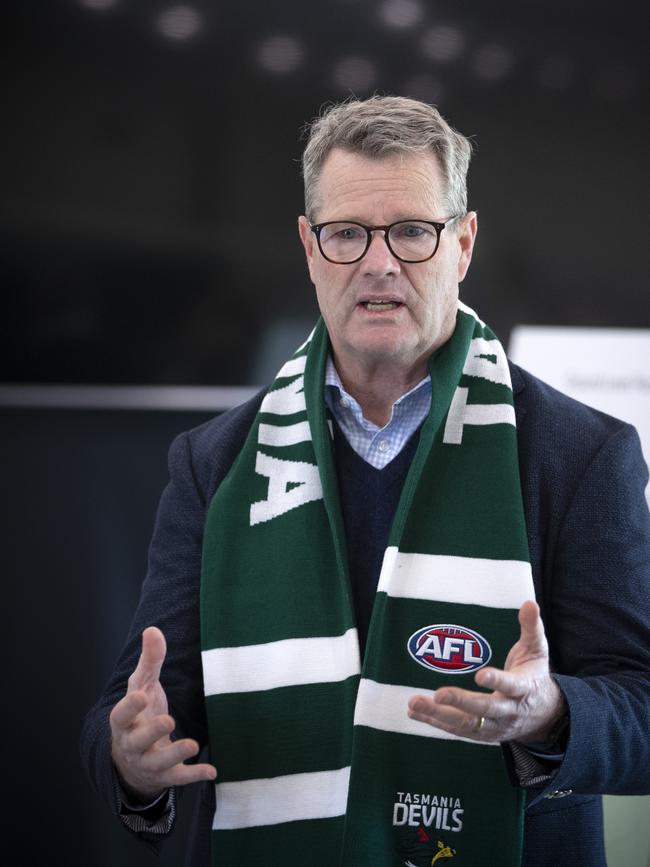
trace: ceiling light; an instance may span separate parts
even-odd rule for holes
[[[117,0],[80,0],[81,5],[93,10],[102,11],[116,5]]]
[[[405,29],[413,26],[419,23],[423,17],[423,11],[419,0],[386,0],[381,5],[379,9],[379,14],[382,20],[387,26],[399,29]]]
[[[168,8],[160,14],[157,20],[157,26],[161,34],[168,38],[181,41],[186,40],[194,36],[200,28],[201,24],[201,19],[199,13],[193,7],[180,5]]]
[[[268,38],[262,42],[258,50],[258,61],[263,68],[271,72],[281,74],[291,72],[300,67],[303,57],[303,50],[300,43],[294,37],[283,35],[279,35]]]

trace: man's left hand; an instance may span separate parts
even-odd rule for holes
[[[548,646],[537,603],[526,600],[519,611],[520,637],[507,656],[504,670],[487,667],[477,672],[474,679],[480,687],[492,689],[491,693],[476,692],[455,687],[442,687],[429,696],[415,695],[409,702],[408,714],[410,718],[424,722],[458,736],[479,741],[492,741],[545,742],[556,724],[566,713],[565,700],[557,684],[550,676]]]

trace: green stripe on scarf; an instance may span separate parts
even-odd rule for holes
[[[219,771],[212,839],[213,866],[279,863],[286,867],[385,867],[409,864],[419,867],[452,859],[459,865],[520,865],[523,827],[522,792],[509,785],[499,746],[460,739],[407,717],[408,697],[449,684],[474,689],[473,670],[487,662],[500,668],[519,634],[517,610],[533,594],[519,479],[512,393],[505,354],[492,333],[465,305],[459,305],[455,335],[429,359],[433,398],[404,487],[385,554],[362,668],[359,659],[332,440],[322,392],[329,341],[323,321],[280,371],[263,402],[239,456],[212,499],[205,527],[201,599],[202,652],[211,753]]]

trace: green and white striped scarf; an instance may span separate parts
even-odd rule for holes
[[[447,685],[475,688],[472,672],[487,662],[500,668],[519,634],[517,610],[525,599],[534,597],[521,497],[512,391],[505,353],[489,328],[461,303],[454,335],[429,361],[433,399],[399,503],[383,561],[364,660],[360,662],[331,434],[323,397],[328,338],[323,321],[280,371],[264,399],[240,454],[212,499],[205,528],[201,600],[202,657],[211,753],[218,770],[211,859],[215,867],[278,865],[285,867],[422,867],[450,859],[459,865],[513,867],[522,861],[523,793],[509,784],[499,746],[457,738],[406,716],[409,697]]]

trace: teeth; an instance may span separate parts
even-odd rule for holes
[[[376,312],[395,309],[399,303],[391,301],[374,300],[372,301],[364,302],[364,306],[365,306],[367,310]]]

